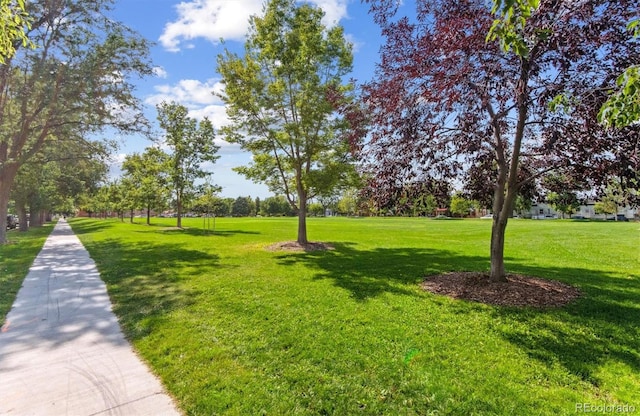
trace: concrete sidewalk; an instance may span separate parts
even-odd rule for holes
[[[0,415],[179,415],[171,399],[164,391],[160,383],[140,360],[124,337],[112,309],[105,285],[98,274],[95,264],[66,221],[60,220],[49,237],[30,270],[0,332]]]

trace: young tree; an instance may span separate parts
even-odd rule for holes
[[[416,16],[396,19],[397,3],[383,0],[367,0],[386,38],[375,80],[365,86],[365,99],[373,126],[369,141],[363,144],[371,174],[393,182],[402,177],[426,175],[456,178],[480,161],[487,163],[475,171],[488,179],[492,195],[491,201],[493,214],[490,280],[505,281],[504,250],[506,227],[517,196],[524,187],[549,172],[573,171],[578,176],[595,181],[602,180],[604,171],[620,167],[617,160],[621,158],[629,165],[634,162],[620,150],[637,141],[637,125],[635,137],[604,130],[597,122],[598,109],[607,98],[605,92],[627,66],[640,63],[639,43],[626,29],[626,24],[640,7],[636,1],[600,2],[591,1],[571,2],[541,1],[539,7],[529,7],[530,1],[516,1],[523,5],[513,22],[507,18],[506,43],[487,42],[487,36],[496,19],[483,0],[456,2],[437,0],[417,0]]]
[[[575,192],[567,191],[562,192],[552,192],[548,193],[546,199],[549,204],[557,211],[562,213],[562,219],[567,213],[570,217],[580,206],[580,202]]]
[[[169,184],[170,180],[169,176],[170,156],[157,147],[149,147],[141,154],[135,153],[127,156],[122,164],[122,168],[125,173],[126,183],[132,188],[128,191],[135,191],[135,195],[132,195],[133,202],[133,206],[146,209],[146,223],[150,226],[150,214],[152,209],[157,209],[165,204],[169,191]]]
[[[151,75],[152,67],[148,58],[149,48],[147,42],[129,29],[105,15],[111,5],[111,0],[68,0],[27,2],[27,11],[33,20],[27,35],[36,45],[35,49],[22,47],[22,43],[14,43],[17,52],[0,67],[0,245],[6,241],[5,221],[10,190],[18,169],[47,143],[73,142],[91,147],[87,138],[109,126],[122,132],[138,131],[145,126],[140,102],[133,94],[133,86],[128,80],[133,76]]]
[[[613,214],[616,221],[617,221],[617,216],[618,208],[625,205],[626,199],[619,181],[611,180],[607,185],[594,207],[596,213]]]
[[[460,193],[457,193],[452,196],[450,203],[450,211],[455,215],[459,215],[460,217],[464,217],[469,215],[471,211],[475,206],[475,202],[467,198]]]
[[[181,222],[184,199],[193,188],[196,179],[204,179],[212,174],[202,169],[202,163],[207,162],[213,163],[220,157],[216,155],[220,147],[214,143],[215,133],[212,124],[206,117],[198,123],[195,119],[188,117],[188,111],[186,107],[175,102],[169,103],[163,102],[157,106],[158,118],[161,127],[166,133],[165,139],[167,144],[172,150],[169,163],[169,174],[176,202],[177,220],[177,227],[181,227]]]
[[[601,200],[596,202],[594,206],[594,212],[597,214],[613,214],[615,217],[616,213],[617,215],[618,205],[615,200],[609,198],[605,196]],[[617,221],[617,216],[615,218]]]
[[[127,207],[126,194],[126,190],[124,187],[122,182],[118,180],[113,180],[106,185],[108,201],[109,201],[111,211],[116,213],[117,217],[122,221],[124,221],[124,214]]]
[[[236,170],[254,181],[266,183],[274,193],[285,195],[291,205],[298,213],[298,243],[307,244],[306,214],[308,201],[316,195],[330,190],[351,168],[347,143],[336,132],[343,125],[342,120],[336,116],[331,96],[340,96],[344,101],[350,87],[342,84],[342,77],[351,71],[352,63],[351,45],[345,41],[342,28],[338,26],[328,29],[321,22],[323,11],[308,4],[296,6],[296,0],[272,0],[267,3],[262,17],[252,16],[243,58],[229,52],[218,56],[218,71],[222,74],[225,90],[223,96],[231,123],[224,131],[227,141],[237,143],[254,154],[252,164]]]
[[[580,207],[580,200],[578,196],[578,192],[584,190],[585,186],[581,180],[565,175],[559,175],[549,174],[542,181],[542,186],[548,191],[546,195],[546,201],[557,211],[562,213],[562,219],[566,214],[571,215]]]

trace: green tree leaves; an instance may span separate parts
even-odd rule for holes
[[[222,130],[227,141],[239,144],[254,155],[252,164],[235,170],[253,180],[267,184],[272,192],[284,195],[299,215],[298,242],[306,244],[306,204],[311,197],[335,186],[350,168],[347,143],[336,134],[341,125],[329,96],[333,90],[347,94],[351,87],[342,84],[342,77],[351,71],[352,61],[351,45],[345,41],[342,27],[325,28],[322,23],[323,11],[306,4],[297,7],[295,0],[273,0],[266,4],[264,15],[251,17],[251,25],[243,57],[227,52],[218,56],[218,70],[222,75],[226,90],[221,97],[227,105],[227,111],[231,124]]]
[[[163,102],[157,106],[159,125],[166,132],[165,139],[167,145],[173,150],[169,160],[169,175],[173,186],[173,190],[176,201],[177,215],[177,227],[181,227],[181,220],[184,200],[192,189],[196,179],[209,177],[210,173],[202,168],[202,162],[214,162],[219,158],[217,154],[219,147],[214,143],[215,135],[212,123],[206,118],[199,122],[188,116],[188,109],[184,106],[173,102],[169,103]]]
[[[33,41],[29,40],[26,33],[31,27],[32,17],[27,13],[24,0],[0,0],[0,64],[4,64],[16,53],[16,46],[28,47],[35,48]]]
[[[152,71],[148,42],[133,31],[107,16],[111,0],[66,0],[34,2],[28,3],[28,11],[32,18],[29,38],[36,45],[35,49],[19,47],[20,43],[12,43],[16,48],[12,58],[7,60],[0,73],[0,218],[6,214],[10,189],[19,167],[34,157],[46,146],[69,142],[89,151],[94,147],[90,136],[110,128],[122,132],[147,132],[148,128],[140,100],[134,94],[134,87],[129,81],[131,77],[150,75]],[[25,4],[19,1],[9,3],[24,11]],[[21,15],[12,22],[17,29],[24,27],[19,21]],[[0,244],[6,240],[4,230],[0,228]]]
[[[527,20],[531,15],[539,6],[539,0],[493,0],[492,13],[498,17],[493,23],[487,35],[487,41],[491,41],[498,40],[503,50],[507,52],[513,49],[516,54],[520,56],[526,56],[529,51],[529,47],[523,33]]]

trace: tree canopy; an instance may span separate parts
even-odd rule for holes
[[[241,57],[228,51],[218,57],[218,70],[222,75],[225,88],[223,97],[231,124],[223,129],[227,142],[238,143],[253,154],[253,164],[236,170],[252,180],[267,184],[272,192],[286,196],[290,204],[298,213],[298,243],[307,244],[306,221],[307,202],[315,195],[332,188],[350,170],[348,144],[337,131],[344,126],[341,119],[336,116],[332,96],[348,100],[349,84],[343,84],[342,77],[349,73],[352,67],[352,52],[340,26],[328,28],[321,23],[323,11],[306,3],[296,7],[296,0],[271,0],[266,4],[263,16],[252,16],[250,23],[250,29],[245,46],[245,54]]]
[[[159,148],[154,146],[148,148],[141,154],[135,153],[127,156],[122,164],[122,168],[125,173],[124,177],[127,185],[126,190],[130,200],[130,208],[144,208],[146,211],[146,219],[148,226],[150,223],[150,214],[152,209],[158,209],[164,205],[170,190],[169,185],[170,180],[169,175],[169,164],[170,156]]]
[[[640,63],[639,43],[626,29],[627,22],[638,13],[639,4],[633,1],[593,1],[571,2],[541,1],[537,8],[529,7],[527,19],[517,21],[518,47],[486,40],[497,17],[483,0],[449,2],[438,0],[417,0],[415,15],[397,16],[397,3],[384,0],[369,0],[372,12],[386,39],[375,79],[364,86],[367,109],[373,127],[367,140],[359,143],[375,191],[377,184],[399,184],[416,181],[465,179],[464,175],[474,169],[470,179],[484,178],[489,186],[494,217],[491,244],[491,279],[505,280],[503,249],[506,225],[518,194],[527,185],[549,172],[571,172],[595,185],[611,173],[632,176],[638,173],[638,126],[629,126],[626,131],[606,130],[598,123],[597,115],[617,77],[630,65]]]
[[[203,167],[204,162],[214,163],[218,158],[217,153],[220,147],[215,144],[215,132],[212,124],[206,117],[199,122],[195,119],[188,116],[188,109],[183,105],[173,102],[169,103],[163,102],[157,106],[159,124],[161,128],[165,130],[165,142],[171,148],[172,152],[169,158],[169,175],[176,203],[177,219],[177,227],[181,227],[181,221],[184,201],[195,190],[194,186],[197,179],[204,179],[212,174]]]
[[[63,1],[29,2],[26,11],[33,20],[27,35],[37,48],[32,49],[15,42],[16,52],[0,69],[0,221],[4,223],[11,186],[19,168],[36,154],[48,143],[75,142],[78,146],[93,147],[91,140],[108,127],[121,132],[141,131],[146,125],[140,102],[134,94],[134,88],[130,81],[132,77],[150,75],[152,71],[148,43],[136,33],[107,15],[112,0],[69,0]],[[0,227],[0,244],[6,241],[5,227]]]

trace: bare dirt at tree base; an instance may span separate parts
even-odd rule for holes
[[[534,307],[543,308],[564,306],[581,296],[580,290],[561,282],[516,274],[507,275],[508,282],[489,282],[489,274],[474,272],[451,272],[427,277],[421,287],[430,292],[451,297],[457,299],[463,299],[492,305],[522,307]]]
[[[330,244],[326,243],[318,242],[309,242],[305,244],[301,244],[296,241],[286,241],[284,242],[279,242],[266,247],[267,250],[272,251],[284,251],[303,252],[318,251],[333,250],[334,246]]]

